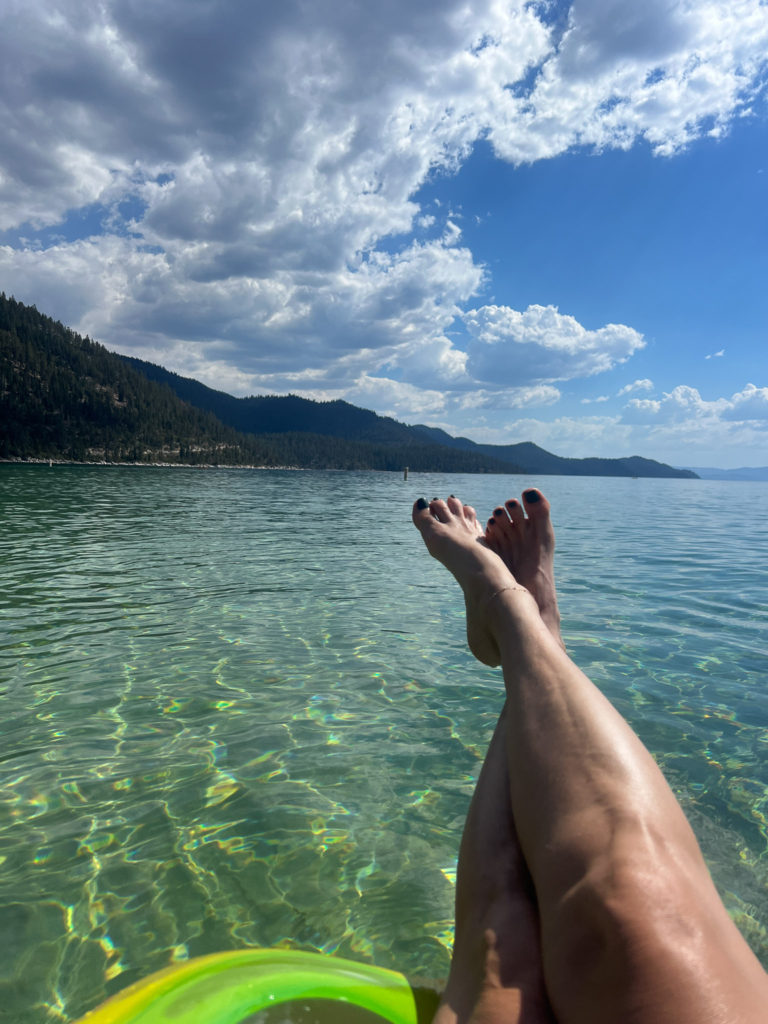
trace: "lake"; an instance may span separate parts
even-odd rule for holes
[[[453,493],[476,506],[483,520],[498,502],[536,484],[550,497],[558,540],[557,565],[564,638],[572,656],[626,716],[654,754],[689,816],[726,905],[768,968],[768,688],[766,681],[768,486],[759,483],[601,478],[446,475],[365,473],[4,465],[0,467],[0,1004],[6,1020],[35,1024],[76,1018],[113,992],[171,962],[218,950],[287,944],[373,962],[439,986],[449,963],[456,856],[467,805],[504,696],[500,672],[478,665],[465,648],[462,595],[445,570],[427,556],[409,515],[414,498]]]

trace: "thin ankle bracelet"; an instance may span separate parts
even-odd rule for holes
[[[521,585],[517,584],[514,585],[504,586],[490,595],[485,602],[486,607],[497,597],[501,594],[507,591],[523,591],[528,593],[527,589]]]

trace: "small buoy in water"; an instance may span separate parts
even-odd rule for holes
[[[407,465],[404,469],[403,476],[404,481],[407,481],[408,477],[408,468]]]

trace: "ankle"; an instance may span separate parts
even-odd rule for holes
[[[524,631],[540,618],[538,605],[528,589],[515,582],[492,591],[485,600],[482,609],[494,637],[498,631],[503,635],[513,632]]]
[[[538,659],[552,647],[561,651],[565,650],[559,631],[559,614],[557,624],[543,616],[536,601],[526,588],[521,587],[503,591],[493,595],[486,607],[485,617],[488,630],[498,648],[502,665],[506,657],[525,662],[531,658]]]

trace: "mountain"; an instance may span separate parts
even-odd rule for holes
[[[553,454],[529,442],[504,445],[481,444],[423,425],[410,426],[342,401],[316,402],[295,395],[236,398],[142,360],[121,356],[0,292],[0,459],[52,458],[79,461],[173,462],[195,464],[279,466],[318,468],[432,471],[694,478],[697,474],[638,457],[618,459],[568,459]]]
[[[515,462],[526,473],[549,475],[564,475],[686,478],[695,479],[698,475],[691,470],[675,468],[665,464],[638,456],[625,457],[617,459],[591,458],[568,458],[555,455],[530,442],[506,445],[479,444],[464,437],[453,438],[440,429],[419,425],[414,427],[424,438],[463,450],[489,454],[504,461]]]
[[[124,355],[123,360],[150,380],[167,385],[181,398],[200,409],[213,413],[223,422],[240,431],[255,434],[297,431],[382,444],[421,445],[434,443],[404,424],[340,400],[319,402],[292,395],[237,398],[167,370],[161,366]]]
[[[768,467],[745,467],[734,469],[724,469],[709,467],[689,467],[691,471],[697,474],[701,479],[710,480],[755,481],[768,481]]]
[[[583,458],[575,459],[557,456],[530,442],[507,445],[478,444],[465,437],[453,437],[443,430],[422,425],[410,426],[342,401],[316,402],[293,395],[237,398],[176,374],[157,365],[130,357],[121,357],[151,380],[165,384],[180,397],[200,408],[214,413],[223,422],[239,430],[254,433],[292,431],[309,431],[332,437],[363,440],[378,444],[421,445],[427,443],[493,460],[501,472],[555,475],[697,478],[695,473],[637,456],[618,459]]]
[[[469,472],[504,472],[509,466],[481,453],[453,450],[394,428],[389,440],[360,440],[360,435],[373,436],[361,428],[357,437],[321,436],[294,417],[290,400],[280,408],[284,414],[270,418],[271,430],[243,433],[208,410],[183,399],[157,375],[153,381],[133,367],[130,362],[37,311],[0,293],[0,459],[62,459],[71,461],[160,462],[194,464],[284,466],[320,468],[401,470],[407,465],[415,471]],[[200,390],[221,395],[180,377],[176,386],[199,398]],[[376,415],[358,409],[360,423]]]

